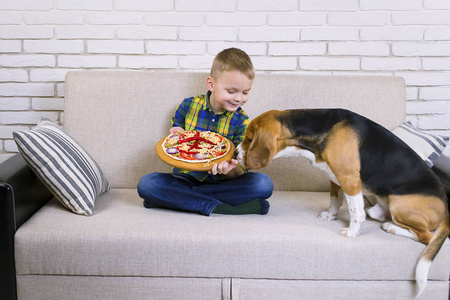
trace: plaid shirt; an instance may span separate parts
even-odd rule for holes
[[[234,112],[225,111],[216,115],[211,109],[209,104],[210,90],[206,95],[202,95],[184,99],[183,101],[178,107],[176,111],[175,116],[172,120],[172,126],[184,128],[187,131],[199,130],[216,132],[232,141],[235,146],[239,145],[244,138],[247,127],[250,121],[248,116],[240,107]],[[185,173],[189,174],[202,181],[209,176],[208,172],[193,172],[176,168],[174,168],[172,172]],[[223,176],[219,176],[215,179],[219,179]]]

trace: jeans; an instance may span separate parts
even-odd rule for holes
[[[223,202],[224,203],[235,206],[249,201],[255,199],[267,199],[272,195],[273,187],[273,183],[269,176],[262,173],[258,173],[248,172],[232,180],[214,181],[209,177],[203,182],[198,181],[193,177],[189,175],[180,173],[153,173],[145,175],[140,179],[137,188],[139,196],[144,199],[144,207],[160,206],[172,209],[195,212],[209,216],[215,207]]]

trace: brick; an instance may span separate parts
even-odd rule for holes
[[[53,121],[57,121],[58,117],[58,112],[0,112],[1,123],[6,125],[11,124],[11,125],[18,124],[25,124],[34,125],[38,123],[41,118],[48,118]]]
[[[164,41],[148,41],[146,44],[147,53],[152,54],[176,54],[174,55],[204,54],[206,51],[206,44],[203,42],[196,42]]]
[[[450,12],[439,12],[435,11],[431,12],[427,12],[421,11],[422,12],[402,13],[392,13],[392,24],[395,25],[439,25],[450,24]]]
[[[121,39],[156,39],[169,40],[173,40],[177,39],[177,27],[166,27],[160,26],[162,27],[146,26],[124,26],[117,29],[117,37]]]
[[[29,41],[24,41],[24,52],[29,53],[51,53],[55,54],[66,53],[80,53],[84,52],[84,41],[70,40],[31,40]]]
[[[0,83],[0,96],[54,96],[54,83]]]
[[[0,109],[3,111],[14,111],[29,110],[30,108],[30,99],[28,98],[19,97],[16,97],[12,98],[0,98]]]
[[[282,28],[264,27],[262,28],[241,28],[239,34],[239,40],[242,41],[254,42],[269,41],[284,41],[291,42],[299,40],[300,29],[296,28]]]
[[[202,55],[200,56],[184,56],[180,57],[179,62],[179,67],[183,69],[198,70],[210,70],[214,57],[215,56],[210,56]]]
[[[241,49],[246,52],[249,56],[256,55],[266,55],[267,51],[267,47],[266,43],[261,42],[259,43],[248,43],[228,42],[211,42],[207,44],[207,52],[215,56],[218,53],[224,49],[230,48],[232,47]]]
[[[116,57],[111,55],[58,55],[58,66],[68,68],[112,68],[116,67]]]
[[[175,11],[180,11],[203,12],[208,11],[223,12],[230,12],[235,11],[236,5],[234,0],[211,1],[207,0],[184,0],[182,1],[175,1]],[[127,1],[129,0],[124,0]]]
[[[4,143],[4,149],[9,152],[18,152],[18,148],[16,144],[13,140],[5,140]]]
[[[22,22],[22,15],[21,13],[11,12],[0,12],[0,25],[20,25]]]
[[[270,13],[268,16],[268,25],[277,26],[317,26],[326,24],[327,14],[324,12],[315,13],[317,12],[287,12],[285,13]]]
[[[10,139],[13,137],[12,134],[14,131],[29,130],[29,127],[25,126],[10,125],[4,126],[6,125],[0,125],[0,138],[5,139]]]
[[[353,41],[358,40],[358,34],[359,30],[356,28],[303,28],[301,31],[301,40],[321,41],[328,40],[334,41],[337,40],[344,40]]]
[[[443,85],[447,85],[450,81],[450,73],[440,72],[422,72],[418,71],[416,72],[402,72],[396,73],[397,76],[401,76],[405,79],[406,85],[411,86],[428,86]]]
[[[102,54],[105,53],[128,54],[144,54],[144,41],[121,41],[117,40],[103,41],[98,41],[92,40],[94,41],[87,41],[87,51],[91,53],[98,53]]]
[[[67,26],[60,26],[55,28],[55,34],[56,38],[61,39],[114,39],[114,28],[110,26],[104,26],[82,25],[69,25]]]
[[[164,12],[159,13],[150,13],[146,14],[146,24],[149,25],[177,26],[185,26],[198,27],[204,25],[204,15],[201,13],[196,13]]]
[[[418,41],[422,40],[423,36],[424,28],[408,27],[398,27],[394,28],[361,28],[360,33],[361,40],[370,41],[376,40],[379,41],[385,40],[392,41]]]
[[[54,34],[53,31],[53,27],[49,26],[28,26],[6,25],[0,27],[0,38],[9,39],[41,39],[52,38]]]
[[[446,42],[436,43],[422,43],[416,42],[418,43],[408,42],[399,42],[397,43],[393,43],[392,47],[392,51],[393,55],[398,56],[447,56],[450,52],[450,43]]]
[[[185,28],[181,27],[180,30],[180,40],[186,40],[201,41],[199,40],[208,41],[236,41],[238,33],[238,30],[235,28]]]
[[[331,0],[301,0],[299,10],[310,11],[356,11],[359,9],[358,4],[358,0],[343,0],[339,1]]]
[[[443,70],[450,71],[450,57],[446,57],[444,58],[422,58],[422,66],[423,70]]]
[[[260,0],[256,2],[253,0],[241,0],[237,2],[237,10],[242,11],[294,11],[298,9],[298,0],[271,1],[273,0]]]
[[[338,70],[342,71],[359,70],[360,62],[358,58],[340,58],[318,57],[301,57],[300,60],[300,68],[304,70]]]
[[[16,69],[12,69],[0,68],[0,82],[27,82],[28,80],[28,74],[26,70]]]
[[[57,25],[80,24],[84,24],[84,18],[82,13],[78,12],[54,11],[48,12],[41,12],[25,13],[24,16],[25,24],[32,25],[40,25],[53,24]]]
[[[56,0],[56,5],[57,9],[68,10],[113,10],[114,8],[114,0],[98,0],[94,1],[86,0]]]
[[[425,30],[424,39],[426,41],[450,41],[450,28],[448,27],[442,27],[438,28],[429,28]]]
[[[64,109],[64,98],[33,98],[32,101],[32,108],[35,110],[56,110],[63,111]]]
[[[289,71],[296,70],[298,66],[298,62],[296,57],[258,57],[260,56],[252,58],[254,66],[256,70],[273,71]]]
[[[379,0],[375,1],[371,0],[360,0],[360,6],[361,10],[387,10],[385,11],[394,10],[422,10],[422,0]]]
[[[55,96],[62,97],[64,97],[65,88],[65,84],[63,83],[57,83],[56,86],[56,90],[57,92]]]
[[[206,14],[206,25],[211,26],[241,27],[252,26],[256,27],[266,25],[266,21],[267,17],[265,13],[244,13],[236,12],[231,14],[229,13],[210,13]]]
[[[418,116],[418,128],[424,130],[442,130],[450,128],[450,118],[447,116]]]
[[[397,70],[419,70],[421,67],[421,62],[420,58],[394,58],[390,57],[382,58],[375,58],[363,57],[361,61],[361,70],[376,70],[380,71]]]
[[[22,47],[21,45],[21,41],[17,40],[2,40],[0,44],[0,53],[16,53],[21,52]]]
[[[119,67],[123,68],[140,69],[147,69],[145,68],[154,69],[152,68],[159,69],[173,69],[177,68],[177,57],[173,56],[119,56]]]
[[[126,25],[131,24],[136,25],[143,24],[144,20],[144,17],[142,13],[117,12],[116,12],[87,12],[86,15],[86,24],[103,25]]]
[[[35,68],[37,69],[32,69],[30,72],[30,81],[35,82],[62,82],[65,80],[65,76],[68,71],[69,70],[64,69],[54,68],[50,69],[40,68]]]
[[[335,26],[384,26],[389,24],[390,18],[390,14],[383,12],[363,12],[360,11],[356,12],[336,12],[328,14],[328,19],[327,24]]]
[[[420,99],[429,100],[443,100],[450,101],[450,87],[422,87],[421,89],[420,87],[419,97]]]
[[[411,101],[406,103],[406,113],[409,115],[413,115],[436,114],[447,114],[449,109],[448,103],[444,102],[436,101],[430,104],[430,102],[428,101]]]
[[[450,9],[450,1],[446,0],[424,0],[424,8],[427,9]]]
[[[363,56],[389,56],[390,52],[390,48],[388,43],[382,42],[330,42],[328,45],[328,53],[331,55]]]
[[[0,55],[0,66],[5,67],[55,67],[55,57],[52,55],[17,55],[11,54],[9,55]]]
[[[53,9],[54,0],[35,0],[31,1],[27,0],[12,0],[8,1],[0,1],[0,10],[6,10],[21,11],[34,10],[43,11]]]
[[[311,43],[305,42],[303,43],[270,43],[269,46],[268,54],[271,55],[283,56],[290,55],[324,55],[326,51],[326,43]]]
[[[416,87],[406,87],[406,100],[408,101],[413,100],[417,100],[418,98],[418,88]]]
[[[130,11],[169,11],[173,10],[173,0],[171,1],[167,0],[163,1],[157,0],[144,0],[146,1],[138,0],[115,0],[116,4],[116,10],[123,11],[121,10]]]

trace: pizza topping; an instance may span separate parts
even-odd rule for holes
[[[164,141],[163,148],[167,154],[175,159],[188,161],[191,162],[200,162],[218,158],[221,157],[227,153],[230,146],[228,141],[218,134],[214,132],[206,131],[187,131],[183,133],[169,135]]]

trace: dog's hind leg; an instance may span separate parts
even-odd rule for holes
[[[394,195],[389,197],[390,202],[389,207],[393,222],[384,223],[382,228],[389,233],[411,238],[427,245],[433,236],[432,230],[433,232],[445,216],[445,206],[444,202],[432,196],[410,195],[396,196]]]
[[[327,211],[322,211],[317,217],[323,220],[332,221],[337,219],[337,216],[339,212],[340,207],[343,205],[343,194],[340,186],[335,183],[332,181],[330,181],[330,205]]]

